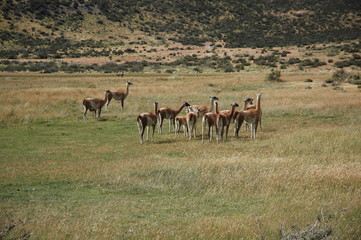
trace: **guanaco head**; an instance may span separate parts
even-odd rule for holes
[[[197,113],[195,114],[198,114],[199,117],[199,113],[203,112],[202,111],[201,109],[197,107],[195,112]]]
[[[184,101],[183,106],[189,107],[191,105],[189,103],[185,102]]]
[[[128,86],[129,85],[133,85],[133,83],[129,81],[126,81],[126,85]]]
[[[188,106],[185,111],[187,113],[194,111],[193,110],[192,106]]]
[[[240,106],[236,103],[232,103],[231,106],[234,107],[238,107]]]
[[[219,100],[218,97],[214,96],[209,96],[210,99],[215,100],[213,101]]]
[[[245,98],[242,102],[248,103],[248,104],[252,105],[253,103],[253,98]]]
[[[111,93],[111,91],[109,90],[104,90],[106,98],[107,98],[107,102],[108,101],[108,97]]]

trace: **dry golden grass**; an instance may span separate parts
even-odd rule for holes
[[[1,131],[0,148],[0,187],[0,225],[5,226],[12,220],[18,223],[6,237],[13,238],[29,233],[33,239],[238,239],[277,239],[281,228],[298,229],[314,223],[321,210],[325,217],[335,236],[346,239],[356,239],[360,235],[361,169],[360,91],[355,86],[343,84],[343,90],[321,87],[321,83],[333,73],[326,71],[308,72],[282,72],[282,83],[268,83],[264,81],[266,72],[247,72],[228,74],[130,74],[121,79],[112,74],[59,74],[0,73],[0,112]],[[152,102],[157,99],[161,106],[178,108],[182,102],[208,104],[208,95],[220,97],[221,109],[228,109],[231,102],[239,102],[246,97],[255,97],[255,92],[262,92],[263,128],[253,141],[243,127],[238,140],[232,137],[225,143],[201,143],[199,126],[197,139],[191,141],[168,133],[167,121],[163,135],[155,134],[155,142],[138,143],[138,131],[135,121],[136,114],[154,109]],[[126,79],[133,82],[123,112],[115,100],[102,115],[103,121],[83,121],[81,101],[86,97],[104,97],[104,89],[124,89]],[[305,89],[310,83],[302,82],[307,78],[313,78],[312,89]]]

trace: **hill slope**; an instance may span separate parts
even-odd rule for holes
[[[342,0],[338,1],[320,0],[287,1],[283,0],[235,1],[184,0],[180,1],[140,0],[126,0],[122,1],[108,0],[80,0],[76,1],[44,0],[7,0],[0,5],[1,23],[0,21],[1,32],[0,39],[1,43],[12,43],[18,46],[41,45],[57,45],[75,41],[87,40],[84,44],[90,47],[98,46],[95,40],[105,40],[111,44],[120,44],[138,39],[145,35],[153,37],[157,40],[179,42],[185,45],[200,45],[206,42],[224,41],[226,47],[255,47],[309,44],[320,42],[333,42],[360,38],[361,12],[361,2],[353,0]],[[133,40],[131,35],[138,36]],[[56,43],[49,43],[50,39]]]

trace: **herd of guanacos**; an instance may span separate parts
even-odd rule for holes
[[[147,127],[147,140],[149,140],[149,128],[152,128],[152,139],[154,142],[154,136],[155,128],[158,122],[158,132],[162,134],[163,119],[169,119],[169,132],[171,132],[172,125],[176,135],[178,135],[182,126],[183,126],[184,135],[190,139],[196,136],[196,124],[198,119],[202,119],[202,143],[204,140],[206,126],[208,128],[207,137],[210,142],[213,136],[213,128],[215,128],[217,142],[221,141],[227,140],[228,136],[228,130],[231,122],[234,122],[234,136],[238,139],[238,133],[243,122],[246,123],[246,129],[250,124],[251,138],[256,138],[257,127],[259,123],[261,125],[262,112],[261,107],[261,97],[262,93],[256,93],[256,103],[254,106],[252,97],[243,99],[243,108],[240,112],[234,109],[240,106],[236,103],[231,103],[231,109],[219,111],[218,106],[219,97],[213,96],[209,96],[210,102],[210,106],[202,105],[194,105],[184,102],[179,109],[173,109],[168,107],[158,108],[158,102],[154,100],[154,112],[145,112],[138,115],[136,119],[139,131],[140,143],[143,144],[143,135]],[[105,99],[95,98],[85,98],[83,101],[84,110],[83,115],[84,120],[87,120],[87,111],[94,111],[94,117],[100,120],[101,110],[105,104],[106,110],[112,99],[120,101],[123,110],[125,100],[129,94],[129,87],[134,84],[130,81],[126,81],[126,89],[115,91],[105,90]],[[186,107],[186,116],[176,116]]]

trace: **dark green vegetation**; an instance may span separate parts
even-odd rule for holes
[[[112,46],[121,46],[125,44],[134,44],[145,45],[150,44],[140,36],[152,36],[159,42],[175,41],[187,45],[201,45],[207,42],[215,45],[220,42],[227,47],[265,47],[299,45],[342,41],[360,38],[361,12],[361,3],[357,0],[342,0],[338,1],[322,0],[294,0],[290,1],[278,0],[244,1],[209,1],[201,0],[173,1],[125,0],[121,1],[109,0],[69,0],[65,1],[55,0],[5,0],[0,6],[1,22],[0,41],[1,45],[10,43],[15,44],[18,48],[5,49],[11,52],[2,52],[7,58],[16,57],[26,58],[30,55],[35,55],[41,58],[51,57],[56,58],[64,56],[70,57],[89,56],[109,56],[110,50],[93,51],[87,48],[104,48]],[[82,39],[74,39],[63,33],[70,32],[80,33],[87,30],[81,23],[90,15],[95,16],[94,24],[113,34],[101,39],[94,40],[91,36],[84,35]],[[142,33],[137,39],[131,39],[125,33],[120,37],[106,21],[116,24],[118,28],[126,29],[132,32],[138,31]],[[18,22],[26,18],[32,24],[41,25],[42,29],[34,26],[23,29],[19,28]],[[81,52],[76,50],[82,48]]]
[[[122,62],[112,61],[102,64],[95,63],[91,64],[70,63],[57,59],[41,61],[0,60],[0,71],[7,72],[38,72],[45,73],[64,72],[68,73],[85,72],[99,72],[106,73],[129,72],[142,72],[147,71],[160,73],[162,69],[165,73],[172,73],[176,71],[174,68],[181,67],[197,73],[202,73],[204,68],[211,71],[222,72],[239,72],[249,66],[274,68],[287,69],[288,67],[297,66],[299,70],[304,70],[304,68],[315,68],[326,65],[338,68],[349,67],[361,67],[361,56],[353,52],[361,51],[361,43],[354,43],[350,44],[342,44],[344,48],[338,47],[344,49],[344,54],[350,55],[347,60],[338,61],[333,64],[333,60],[328,63],[321,61],[317,58],[292,58],[285,59],[288,53],[285,51],[281,52],[272,48],[268,50],[263,49],[261,54],[265,53],[267,55],[261,55],[257,57],[247,54],[237,54],[232,58],[229,56],[222,57],[215,53],[211,56],[199,56],[195,54],[183,56],[171,62],[162,62],[161,60],[153,61],[128,61]],[[306,48],[310,52],[324,52],[331,48],[336,49],[334,45],[324,47],[314,47]],[[8,56],[13,54],[14,50],[2,50],[3,56]],[[109,50],[113,55],[118,53]],[[352,50],[344,46],[352,46]],[[9,58],[18,58],[15,55]],[[55,52],[48,57],[58,53]],[[84,56],[87,56],[85,52]]]
[[[70,73],[91,71],[107,73],[125,72],[143,72],[145,67],[149,68],[156,71],[162,68],[183,67],[190,68],[197,72],[195,67],[208,68],[224,72],[233,72],[237,70],[237,65],[234,68],[229,58],[227,57],[222,58],[216,55],[210,57],[199,58],[196,56],[186,56],[173,62],[167,63],[156,62],[138,61],[121,63],[119,64],[115,62],[110,62],[103,64],[68,64],[67,62],[47,61],[34,62],[30,61],[26,62],[12,61],[6,60],[0,61],[0,71],[14,72],[19,71],[41,72],[46,73],[58,72],[59,71]],[[168,73],[172,73],[171,69],[168,69]]]
[[[347,72],[342,69],[338,70],[333,73],[331,78],[324,81],[327,83],[332,83],[337,85],[344,82],[361,86],[361,78],[360,73],[351,73]]]

